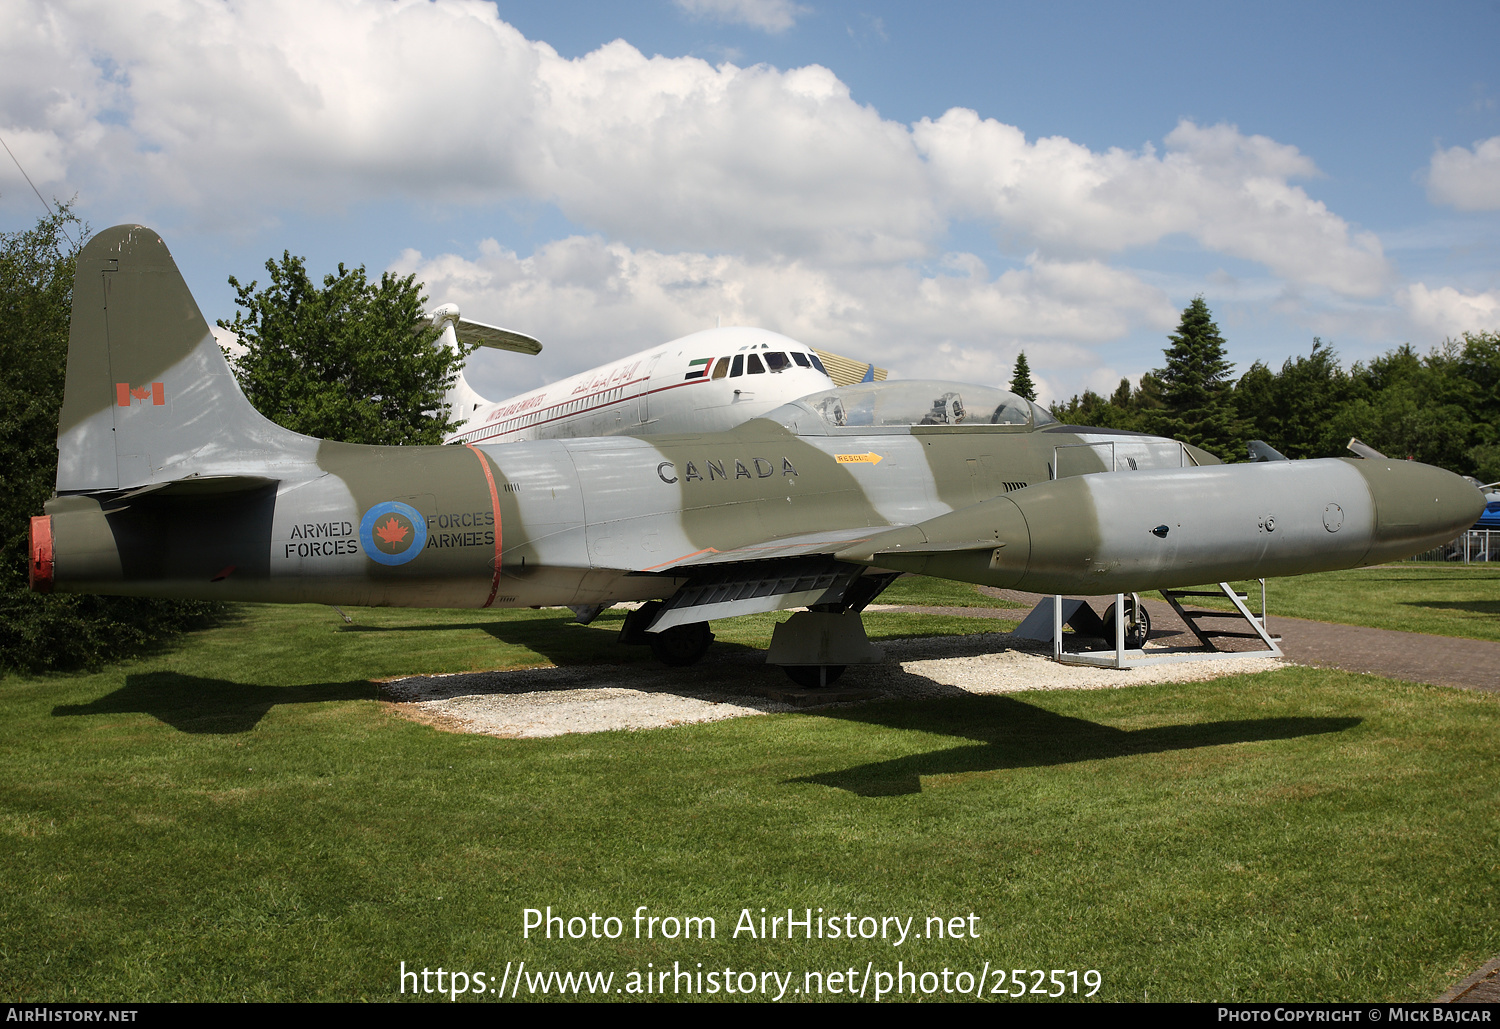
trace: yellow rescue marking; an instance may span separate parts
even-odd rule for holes
[[[837,462],[843,464],[860,463],[877,464],[883,459],[881,455],[871,452],[862,454],[839,454],[835,455]]]

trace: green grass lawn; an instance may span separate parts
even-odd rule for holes
[[[315,605],[246,605],[236,605],[219,628],[192,636],[192,645],[167,648],[150,665],[188,676],[214,676],[225,668],[252,667],[258,680],[277,686],[303,682],[384,679],[398,676],[568,664],[654,664],[649,648],[618,645],[625,609],[606,610],[589,626],[578,625],[567,609],[515,610],[489,612],[388,608],[349,608],[354,624],[348,624],[331,608]],[[864,623],[871,640],[1003,631],[1007,626],[994,620],[883,611],[865,614]],[[766,650],[775,624],[787,617],[782,613],[750,616],[714,622],[717,649]]]
[[[980,972],[983,967],[1100,970],[1102,1000],[1429,999],[1500,950],[1494,799],[1500,791],[1500,706],[1495,697],[1300,667],[1210,683],[878,704],[643,731],[516,741],[449,734],[396,717],[367,680],[424,671],[647,659],[645,650],[613,646],[619,615],[580,628],[555,611],[491,613],[359,609],[351,628],[326,608],[244,607],[229,621],[151,657],[90,674],[0,679],[0,995],[17,1000],[396,999],[399,964],[501,975],[509,961],[537,970],[636,972],[670,967],[795,972],[788,998],[806,970]],[[881,917],[977,916],[978,939],[871,941],[731,938],[741,909]],[[619,940],[522,939],[522,909],[550,907],[567,915],[620,916],[627,930]],[[635,940],[629,917],[643,904],[651,915],[713,916],[716,940]],[[872,637],[976,629],[976,621],[884,613],[869,619]],[[718,622],[719,647],[765,647],[774,618]]]
[[[980,593],[975,585],[925,576],[908,574],[901,577],[877,597],[875,603],[879,605],[896,605],[953,607],[1016,608],[1019,620],[1032,605],[990,597]]]
[[[1415,562],[1267,580],[1267,602],[1273,622],[1277,615],[1430,634],[1500,641],[1500,567],[1449,565]],[[1241,592],[1250,592],[1252,610],[1259,610],[1259,582],[1234,583]],[[1229,602],[1194,598],[1210,606],[1229,609]]]

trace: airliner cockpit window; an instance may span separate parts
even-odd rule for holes
[[[764,358],[767,366],[771,372],[780,372],[789,366],[788,359],[784,353],[776,352],[767,352],[762,355]]]
[[[802,353],[793,351],[791,356],[795,363],[801,367],[811,367],[807,355]]]

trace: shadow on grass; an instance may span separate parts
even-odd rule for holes
[[[612,617],[606,614],[589,626],[578,624],[571,614],[560,614],[555,617],[536,617],[478,622],[375,626],[344,626],[340,632],[401,632],[479,630],[506,644],[527,649],[560,667],[605,663],[626,665],[656,661],[648,647],[623,645],[618,642],[623,613]],[[715,653],[748,653],[755,649],[744,645],[721,640],[712,645]]]
[[[601,619],[591,626],[578,625],[571,614],[560,613],[554,617],[535,617],[454,623],[387,625],[382,626],[352,625],[342,627],[339,631],[368,633],[479,630],[503,643],[527,649],[560,666],[602,662],[627,663],[641,657],[650,658],[650,652],[644,648],[621,647],[618,643],[619,619]]]
[[[1472,600],[1474,601],[1402,601],[1403,606],[1409,606],[1437,610],[1444,610],[1465,611],[1479,614],[1494,615],[1500,614],[1500,601]]]
[[[921,776],[950,775],[1047,766],[1240,743],[1261,742],[1340,732],[1359,725],[1361,718],[1291,717],[1212,722],[1125,731],[1053,712],[1007,697],[980,697],[915,705],[858,707],[824,712],[825,716],[893,728],[974,739],[980,744],[926,753],[790,780],[815,783],[870,797],[921,793]]]
[[[1388,574],[1383,576],[1373,574],[1360,574],[1361,583],[1371,581],[1382,581],[1394,583],[1433,582],[1448,584],[1469,581],[1482,581],[1487,579],[1500,578],[1500,569],[1477,568],[1472,565],[1467,566],[1454,566],[1456,571],[1461,567],[1464,571],[1477,574],[1466,574],[1460,577],[1445,575]]]
[[[182,732],[197,734],[234,734],[250,731],[274,705],[377,698],[377,686],[366,680],[287,687],[270,687],[197,677],[171,672],[153,672],[126,676],[125,686],[88,704],[58,705],[52,710],[53,717],[125,713],[146,713]]]

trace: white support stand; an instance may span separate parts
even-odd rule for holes
[[[1077,601],[1070,602],[1061,596],[1046,598],[1038,606],[1037,611],[1050,604],[1052,619],[1052,656],[1058,663],[1122,669],[1188,661],[1243,659],[1284,656],[1275,637],[1270,635],[1266,626],[1264,585],[1262,581],[1262,614],[1258,619],[1244,603],[1244,598],[1227,583],[1218,583],[1219,588],[1254,631],[1250,633],[1217,633],[1212,635],[1258,636],[1266,645],[1264,650],[1226,652],[1214,650],[1208,634],[1196,625],[1196,615],[1183,609],[1172,594],[1165,591],[1163,595],[1207,650],[1191,647],[1154,648],[1150,651],[1125,648],[1125,594],[1115,595],[1114,650],[1072,653],[1063,650],[1064,605],[1071,603],[1076,607]],[[1182,595],[1219,595],[1205,592],[1200,594],[1172,591]],[[1232,616],[1228,612],[1205,613]]]

